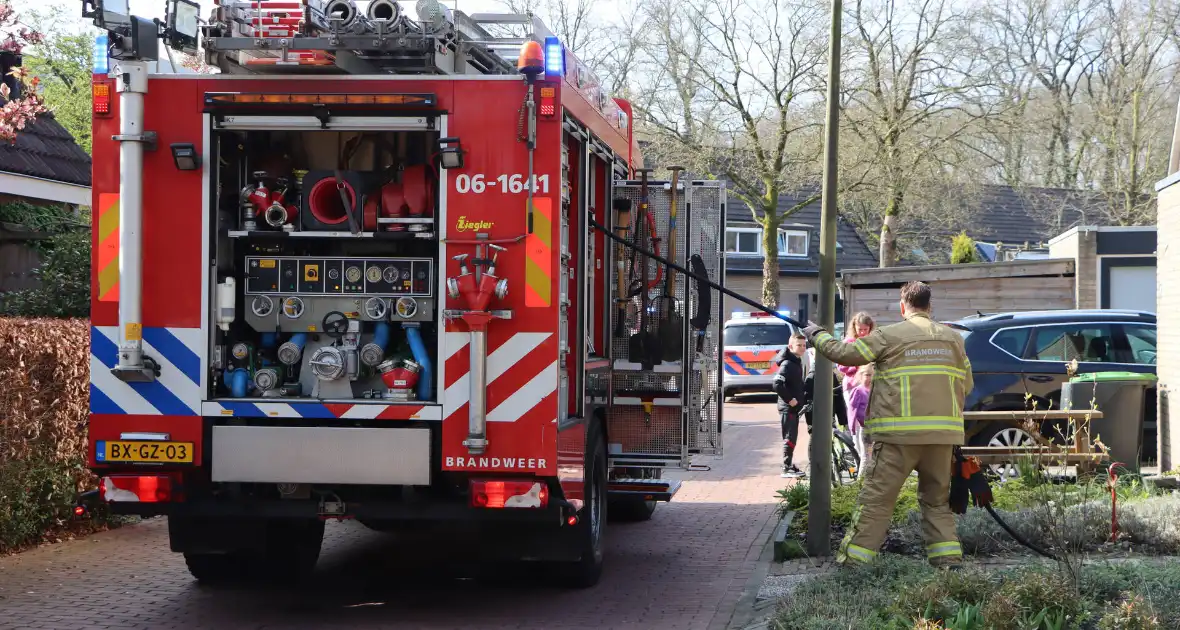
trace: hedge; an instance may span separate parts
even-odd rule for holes
[[[78,528],[71,521],[73,502],[78,492],[95,487],[96,478],[85,468],[87,442],[86,431],[89,402],[89,321],[83,320],[0,318],[0,552],[22,547]]]

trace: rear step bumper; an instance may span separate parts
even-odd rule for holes
[[[319,502],[306,500],[271,500],[221,501],[206,499],[193,499],[185,502],[159,503],[117,502],[107,504],[112,513],[143,516],[166,516],[212,518],[259,518],[296,519],[311,518],[375,520],[402,522],[506,522],[562,525],[568,517],[577,513],[574,505],[568,501],[551,499],[547,507],[538,509],[483,509],[470,507],[463,503],[447,502],[406,503],[389,501],[365,501],[345,504],[342,513],[328,514],[322,511]]]
[[[608,496],[615,498],[631,497],[651,501],[671,501],[673,497],[679,490],[682,484],[681,480],[633,479],[619,479],[608,481]]]

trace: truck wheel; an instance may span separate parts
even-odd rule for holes
[[[324,521],[318,520],[278,520],[270,522],[267,531],[267,537],[260,567],[267,578],[278,581],[287,582],[299,581],[312,573],[317,563],[321,549],[325,527]]]
[[[632,498],[613,498],[608,500],[608,512],[612,522],[643,522],[651,519],[657,506],[658,502]],[[629,469],[626,474],[627,478],[657,479],[661,478],[661,471],[654,469]]]
[[[603,567],[604,538],[608,508],[606,499],[607,477],[607,463],[606,452],[602,431],[596,422],[591,430],[586,457],[586,471],[585,504],[578,524],[573,527],[573,544],[582,557],[577,562],[559,564],[556,571],[558,580],[569,587],[586,588],[594,586],[600,579]]]
[[[222,584],[241,577],[246,564],[245,559],[241,554],[236,553],[214,554],[202,554],[185,552],[184,556],[187,567],[191,575],[199,582],[203,584]]]

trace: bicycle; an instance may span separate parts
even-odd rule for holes
[[[831,444],[831,454],[832,460],[831,477],[833,488],[838,488],[845,483],[852,483],[857,480],[860,469],[860,456],[856,450],[855,443],[850,433],[841,429],[837,414],[833,413],[833,438]],[[798,414],[805,415],[809,437],[812,433],[812,424],[811,419],[812,403],[804,403]],[[844,480],[846,474],[848,481]]]

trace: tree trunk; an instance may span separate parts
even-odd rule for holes
[[[894,192],[885,211],[879,239],[880,243],[879,250],[879,268],[892,267],[896,259],[896,236],[893,229],[896,221],[896,217],[900,214],[903,201],[902,192]]]
[[[879,267],[884,268],[893,266],[895,255],[895,237],[892,229],[895,217],[892,215],[885,215],[883,219],[879,240]]]
[[[777,236],[779,220],[769,218],[775,215],[777,208],[772,208],[767,215],[768,219],[763,225],[762,238],[764,260],[763,271],[762,296],[762,304],[774,310],[778,310],[780,290],[779,285],[779,265],[778,260],[779,254]]]

